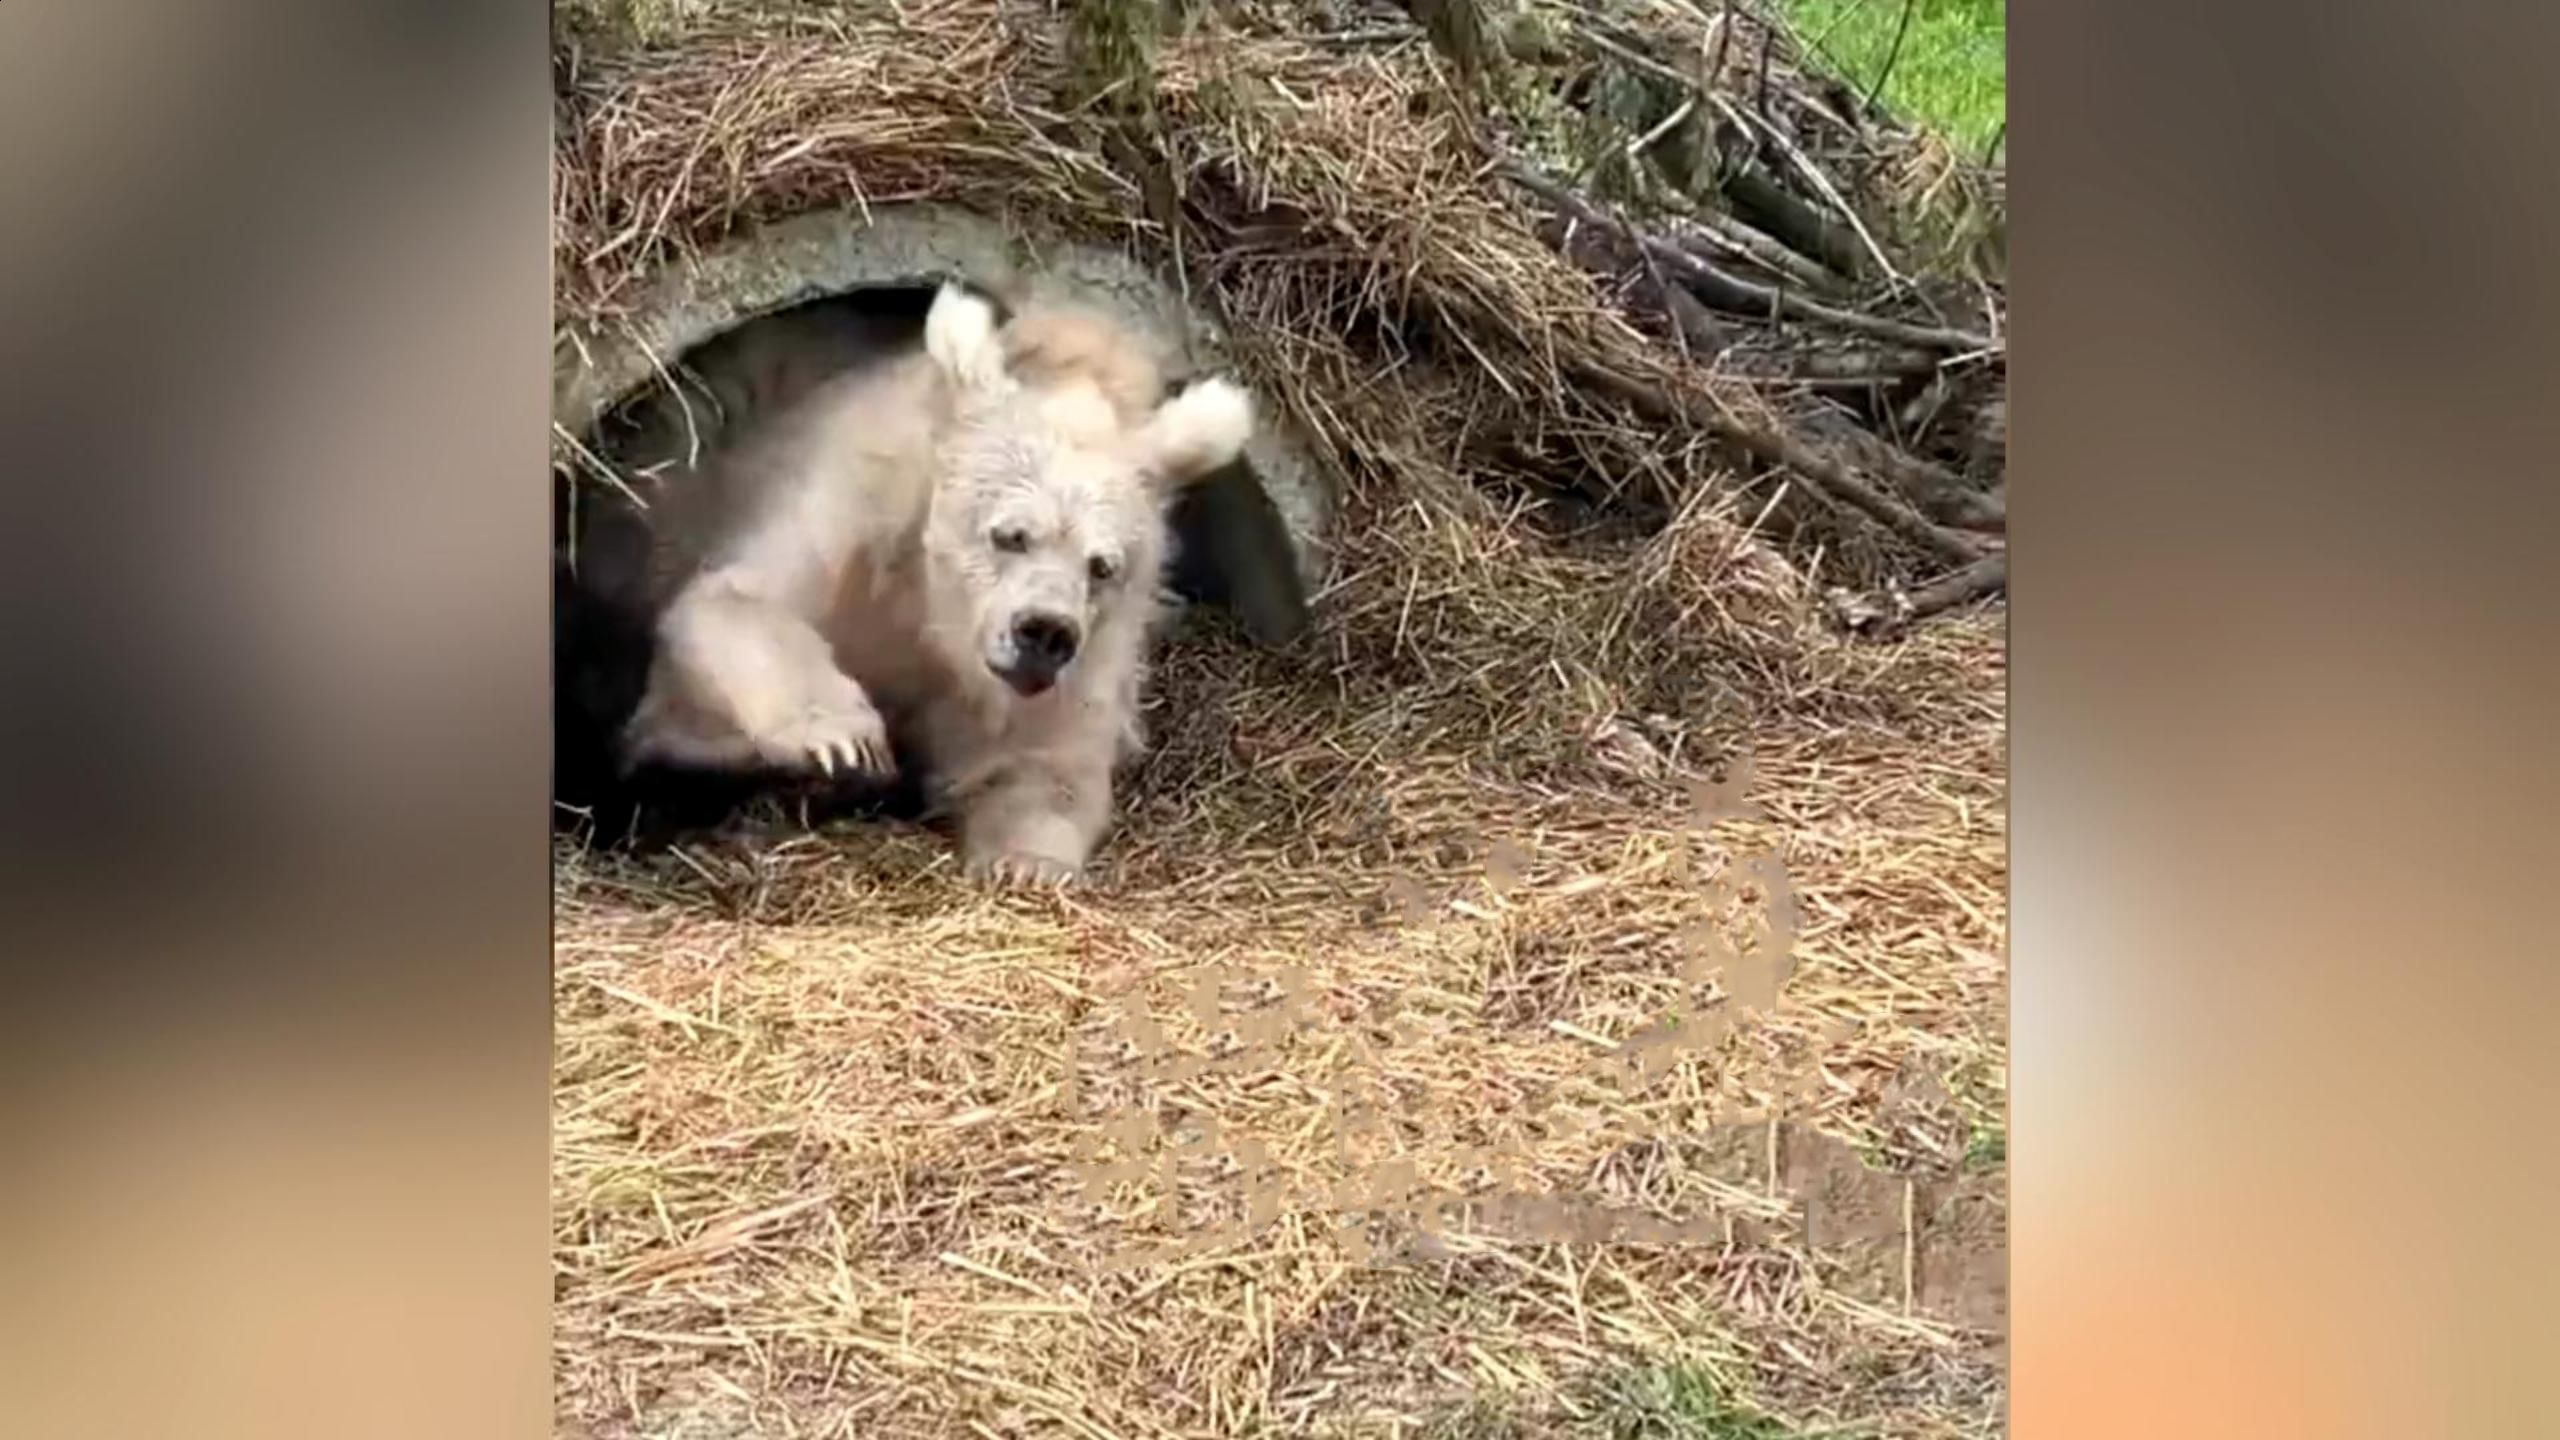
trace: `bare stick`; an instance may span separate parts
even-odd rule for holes
[[[1867,601],[1855,602],[1854,613],[1844,613],[1844,619],[1851,629],[1868,638],[1891,638],[1906,632],[1915,622],[2006,591],[2007,578],[2006,549],[1986,554],[1964,566],[1883,606]]]
[[[1889,341],[1953,353],[1987,352],[1996,348],[1989,337],[1950,328],[1918,325],[1823,304],[1797,293],[1747,280],[1716,269],[1695,254],[1669,241],[1647,235],[1643,242],[1648,253],[1676,256],[1671,265],[1707,303],[1741,314],[1765,316],[1773,312]]]
[[[1698,208],[1683,211],[1683,217],[1696,232],[1672,237],[1676,244],[1711,259],[1719,246],[1811,290],[1835,289],[1840,281],[1817,261],[1795,251],[1782,242],[1733,217]]]
[[[1767,23],[1764,16],[1762,24],[1763,33],[1757,60],[1755,84],[1755,104],[1764,119],[1767,112],[1768,75],[1775,28]]]
[[[1761,117],[1754,117],[1761,129],[1787,158],[1815,192],[1837,209],[1857,235],[1884,275],[1899,285],[1908,283],[1869,231],[1862,218],[1832,182],[1781,127]],[[1743,115],[1720,97],[1710,95],[1710,102],[1739,124]]]
[[[1886,56],[1862,103],[1862,109],[1873,110],[1898,60],[1915,7],[1915,0],[1904,0],[1895,31]]]
[[[1868,269],[1866,257],[1854,233],[1832,221],[1822,210],[1802,200],[1753,165],[1728,155],[1721,165],[1715,188],[1726,209],[1800,254],[1842,276],[1859,277]]]
[[[1847,389],[1881,385],[1894,386],[1934,374],[1938,367],[1938,357],[1918,350],[1891,349],[1840,353],[1819,351],[1790,358],[1782,365],[1764,372],[1740,371],[1748,378],[1769,382],[1806,384],[1819,389]]]
[[[2005,592],[2007,581],[2006,548],[1987,555],[1973,564],[1911,593],[1912,613],[1915,618],[1935,614],[1974,600]]]

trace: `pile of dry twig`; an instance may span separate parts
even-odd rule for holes
[[[660,44],[564,44],[555,241],[562,314],[589,324],[627,302],[648,269],[739,222],[808,208],[924,197],[981,203],[1026,226],[1121,237],[1229,314],[1262,381],[1359,485],[1402,481],[1417,446],[1492,494],[1529,493],[1549,512],[1660,523],[1714,487],[1836,573],[1842,617],[1877,634],[2004,584],[2002,295],[1978,240],[1995,212],[1992,179],[1929,138],[1882,123],[1855,95],[1798,64],[1790,39],[1747,7],[1651,1],[1522,5],[1499,30],[1472,0],[1415,0],[1416,15],[1278,0],[1173,14],[1122,0],[1082,0],[1061,19],[1034,5],[930,0],[905,6],[709,7]],[[1345,424],[1341,398],[1392,370],[1424,413]]]

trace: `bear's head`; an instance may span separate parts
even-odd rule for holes
[[[954,663],[974,662],[1018,696],[1041,695],[1086,656],[1131,657],[1159,603],[1168,550],[1167,514],[1181,487],[1234,461],[1255,426],[1252,405],[1241,388],[1212,378],[1152,405],[1136,397],[1152,388],[1153,366],[1128,335],[1096,317],[1055,313],[1013,320],[1022,330],[1010,348],[989,302],[946,285],[927,314],[924,349],[950,394],[952,417],[923,535],[931,627]]]

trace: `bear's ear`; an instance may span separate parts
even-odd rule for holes
[[[1002,388],[1006,380],[1004,349],[998,337],[995,311],[987,301],[947,282],[940,288],[927,315],[924,330],[925,349],[935,365],[962,391],[990,391]]]
[[[1254,406],[1246,391],[1222,378],[1213,378],[1194,385],[1160,405],[1136,435],[1138,465],[1156,484],[1175,489],[1222,468],[1239,457],[1255,426]]]

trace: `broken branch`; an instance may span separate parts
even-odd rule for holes
[[[1783,315],[1897,343],[1962,354],[1997,349],[1989,337],[1947,328],[1916,325],[1830,306],[1784,290],[1739,278],[1719,269],[1685,247],[1643,231],[1554,180],[1514,161],[1500,166],[1503,176],[1580,221],[1618,231],[1646,255],[1678,276],[1698,298],[1714,308],[1754,317]]]
[[[1705,392],[1706,406],[1699,407],[1648,383],[1591,363],[1575,367],[1587,381],[1609,392],[1659,424],[1693,423],[1766,463],[1793,471],[1832,503],[1856,509],[1889,530],[1932,553],[1959,563],[1971,562],[1983,553],[1974,540],[1934,523],[1906,503],[1873,487],[1837,460],[1780,431],[1744,420],[1712,391]],[[1617,234],[1639,253],[1646,253],[1645,238],[1626,221],[1516,160],[1494,155],[1494,166],[1506,177],[1541,196],[1573,218]],[[1664,245],[1660,248],[1691,267],[1707,268],[1677,247]]]
[[[1891,638],[1905,632],[1914,622],[1978,600],[2005,593],[2007,578],[2006,549],[1990,552],[1933,582],[1879,604],[1870,598],[1840,601],[1841,621],[1854,632],[1869,638]]]

